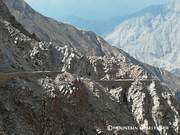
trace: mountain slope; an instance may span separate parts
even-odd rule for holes
[[[48,40],[48,41],[53,38],[53,35],[57,36],[57,40],[51,40],[53,44],[58,46],[65,45],[68,47],[73,48],[81,53],[85,55],[94,56],[92,55],[102,56],[106,56],[110,57],[112,56],[123,57],[123,59],[127,59],[137,65],[142,65],[140,66],[144,68],[153,76],[157,76],[163,83],[168,84],[169,92],[170,90],[174,97],[175,96],[176,96],[178,100],[179,94],[180,86],[178,81],[170,81],[169,80],[166,75],[165,71],[144,64],[136,60],[129,55],[123,51],[114,47],[111,46],[101,38],[97,36],[92,32],[84,31],[78,31],[77,29],[70,25],[64,24],[43,16],[38,13],[35,11],[30,7],[22,0],[12,1],[14,0],[6,0],[5,3],[10,6],[9,7],[10,11],[14,14],[29,31],[34,31],[41,39]],[[160,6],[155,6],[157,7],[149,7],[148,9],[144,9],[143,12],[138,12],[133,15],[137,16],[141,16],[144,12],[148,13],[149,9],[153,9],[151,13],[155,15],[159,14],[159,10],[160,8],[162,12],[164,7]],[[171,80],[179,80],[179,77],[178,77],[174,75],[169,75],[171,76]],[[37,27],[31,27],[33,26],[28,24],[34,24],[32,25]],[[45,35],[41,33],[46,33]],[[49,35],[48,37],[47,39],[47,35]]]
[[[103,55],[110,56],[117,56],[119,52],[119,50],[113,47],[112,47],[100,37],[96,36],[93,32],[84,31],[80,31],[78,30],[74,27],[70,25],[59,22],[54,20],[50,18],[45,17],[35,11],[27,4],[22,0],[15,0],[17,1],[11,0],[4,0],[4,1],[8,7],[11,12],[22,25],[31,33],[36,33],[37,37],[42,40],[47,41],[60,46],[68,46],[72,48],[75,48],[80,52],[86,55],[91,55],[105,56]]]
[[[108,35],[105,39],[111,44],[120,48],[131,54],[134,57],[141,61],[167,70],[178,74],[180,65],[179,60],[180,62],[180,55],[178,51],[180,48],[179,44],[180,44],[179,36],[180,34],[180,26],[179,28],[180,16],[179,12],[180,6],[180,2],[175,0],[171,0],[171,2],[161,7],[160,12],[153,9],[154,13],[152,12],[148,12],[143,14],[143,15],[136,17],[134,17],[125,21],[115,28],[113,32]]]
[[[116,126],[119,122],[123,123],[136,125],[137,122],[133,120],[133,118],[131,114],[121,110],[121,115],[124,115],[124,120],[118,120],[115,118],[120,117],[120,111],[114,109],[118,103],[115,103],[104,90],[106,90],[101,85],[92,81],[87,81],[84,79],[79,80],[76,75],[66,72],[65,73],[49,74],[54,70],[60,71],[69,67],[76,66],[71,59],[75,58],[75,60],[80,61],[79,57],[86,59],[90,62],[88,58],[80,55],[74,50],[66,48],[62,48],[43,42],[39,42],[22,33],[21,29],[16,29],[13,22],[9,22],[7,16],[12,17],[4,4],[0,1],[0,9],[4,9],[0,14],[0,38],[1,36],[0,45],[0,83],[0,111],[0,134],[66,134],[70,135],[77,134],[88,134],[95,135],[103,132],[108,135],[106,121]],[[35,74],[34,70],[50,71],[48,75],[44,72],[44,74],[38,75],[40,73]],[[134,131],[123,131],[124,134],[134,134]],[[98,94],[103,95],[102,99],[96,96]],[[8,80],[7,77],[13,76],[16,72],[16,75]],[[105,103],[106,102],[112,107],[108,108]],[[97,88],[99,92],[92,91]],[[18,76],[19,73],[26,75]],[[54,67],[58,64],[58,69]],[[2,83],[2,79],[7,81]],[[80,60],[82,63],[87,61]],[[72,72],[76,70],[68,70]]]
[[[0,128],[0,134],[51,134],[63,134],[72,135],[77,134],[82,135],[123,134],[127,135],[140,134],[144,135],[149,134],[161,135],[168,134],[179,135],[179,123],[180,119],[179,114],[180,107],[175,98],[165,90],[160,81],[150,74],[143,68],[127,59],[122,55],[117,58],[110,58],[94,56],[86,56],[81,54],[74,49],[66,47],[62,47],[42,41],[40,42],[23,33],[20,29],[14,27],[15,23],[7,21],[6,16],[11,17],[3,2],[0,0],[0,8],[7,14],[0,13],[0,68]],[[118,130],[115,126],[123,126],[136,127],[135,130]],[[159,128],[151,130],[144,129],[149,126],[154,126]],[[165,126],[163,130],[159,127]],[[137,127],[141,127],[140,131]]]

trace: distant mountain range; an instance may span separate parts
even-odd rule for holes
[[[114,28],[121,22],[122,22],[128,18],[128,17],[124,16],[126,17],[121,16],[112,18],[107,20],[91,20],[85,19],[75,16],[65,16],[65,17],[58,19],[58,21],[62,21],[61,22],[70,24],[81,30],[87,30],[95,32],[96,34],[101,36],[104,37],[111,31],[113,31]]]
[[[136,58],[141,61],[167,70],[175,73],[180,75],[180,55],[179,51],[180,47],[180,11],[180,1],[176,0],[162,6],[157,10],[151,9],[151,11],[147,12],[142,15],[137,17],[133,17],[125,21],[116,27],[113,32],[112,32],[105,37],[106,40],[113,45],[123,49],[124,50],[129,53]]]
[[[106,20],[90,20],[86,19],[76,16],[66,16],[62,18],[59,18],[58,21],[65,23],[70,24],[81,30],[87,30],[95,32],[96,34],[102,36],[100,37],[104,37],[108,34],[114,30],[114,28],[124,21],[129,19],[133,17],[137,17],[143,15],[144,13],[151,12],[155,12],[159,11],[160,12],[159,8],[162,6],[149,6],[149,7],[135,13],[131,15],[123,16],[118,16],[111,18],[110,18]]]
[[[160,68],[167,70],[179,75],[180,73],[180,55],[179,51],[180,45],[179,47],[180,42],[179,38],[180,34],[180,13],[179,15],[180,7],[179,0],[171,0],[168,4],[160,5],[154,5],[128,16],[122,17],[111,18],[110,20],[104,21],[94,21],[84,20],[80,18],[74,17],[69,17],[60,19],[61,21],[66,22],[75,26],[80,29],[92,30],[101,36],[112,45],[122,49],[130,54],[137,59],[141,61]]]

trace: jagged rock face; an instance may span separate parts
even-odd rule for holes
[[[17,76],[4,83],[0,84],[0,134],[54,134],[61,135],[65,134],[70,135],[78,134],[83,135],[100,135],[117,134],[130,135],[141,134],[170,135],[168,134],[178,135],[179,117],[180,108],[174,97],[168,93],[157,79],[153,80],[154,76],[151,75],[140,66],[133,63],[126,58],[123,54],[119,54],[116,58],[99,57],[95,56],[88,57],[83,55],[75,50],[67,47],[61,47],[45,42],[39,42],[25,35],[18,29],[14,28],[12,23],[4,19],[1,19],[0,37],[4,37],[0,42],[1,57],[0,66],[0,77],[6,72],[10,73],[17,72],[26,72],[29,76]],[[148,130],[121,130],[109,127],[124,126],[136,127],[143,126],[149,126],[167,126],[170,128],[162,131],[159,129],[150,131]],[[36,75],[34,71],[62,71],[63,69],[64,73]]]
[[[102,133],[106,134],[110,134],[114,132],[114,130],[110,132],[106,130],[108,125],[116,126],[117,125],[122,126],[126,125],[131,126],[136,126],[145,125],[147,120],[149,125],[155,126],[164,125],[169,126],[169,121],[173,124],[171,129],[163,131],[152,131],[152,133],[159,134],[177,134],[178,113],[175,106],[171,104],[178,105],[172,98],[170,94],[169,96],[165,91],[161,91],[162,93],[156,93],[157,84],[151,83],[145,85],[139,82],[140,83],[127,84],[126,88],[121,87],[121,86],[113,88],[107,88],[100,84],[89,80],[79,79],[69,73],[65,73],[60,75],[48,77],[47,76],[37,77],[31,77],[22,79],[16,78],[6,84],[6,86],[1,86],[1,109],[3,112],[1,115],[1,133],[8,134],[16,133],[25,134],[32,134],[36,133],[43,134],[90,134],[94,135]],[[124,130],[118,132],[118,134],[135,134],[139,131],[122,131]],[[163,90],[160,85],[158,89]],[[148,91],[145,87],[149,86]],[[175,107],[174,110],[170,107]],[[141,130],[139,133],[143,134]],[[13,130],[7,130],[9,129],[15,129]]]
[[[152,67],[148,65],[146,65],[138,61],[133,58],[128,54],[123,51],[111,46],[105,42],[104,41],[103,39],[97,36],[92,32],[83,31],[79,31],[75,28],[72,26],[58,22],[55,21],[49,18],[44,17],[38,13],[36,12],[30,7],[22,0],[4,0],[4,1],[10,10],[13,15],[31,32],[35,32],[37,36],[44,40],[51,41],[54,45],[63,46],[67,46],[71,48],[73,48],[77,51],[82,53],[83,54],[91,56],[95,55],[100,56],[106,56],[110,57],[114,56],[121,57],[123,56],[130,60],[133,63],[139,65],[147,70],[151,75],[156,76],[163,82],[169,85],[170,86],[166,86],[174,92],[171,93],[177,97],[179,97],[179,92],[180,86],[178,81],[176,80],[180,80],[180,78],[157,68]],[[157,15],[163,11],[163,7],[162,6],[158,6],[156,7],[151,7],[149,8],[154,10],[151,13],[156,16]],[[61,63],[60,60],[54,59],[56,61],[53,67],[53,68],[57,68],[57,63]],[[143,15],[143,13],[138,13],[134,16],[138,17]],[[148,14],[148,10],[145,9],[144,13],[147,13],[147,16],[151,16],[151,14]],[[159,21],[152,26],[160,26],[158,22],[160,22]],[[156,49],[156,51],[153,50],[153,54],[155,51],[159,56],[158,50],[160,49]],[[56,54],[57,52],[58,51],[54,51],[54,52],[47,56],[49,56],[52,54]],[[162,63],[162,59],[161,61],[156,62],[154,63],[158,64]],[[122,38],[123,40],[127,38],[129,34],[125,34],[126,38]],[[148,47],[147,51],[151,50],[151,44],[150,47]],[[144,56],[140,58],[144,59],[149,57]],[[135,48],[131,49],[131,51],[136,50],[134,49],[139,47],[135,47]],[[172,65],[172,63],[170,64],[166,64],[165,62],[166,67],[168,65]],[[142,30],[142,34],[147,31]],[[42,58],[40,63],[42,64],[43,59]],[[137,29],[137,33],[141,30]],[[178,69],[174,72],[178,73]],[[154,59],[150,59],[147,63],[152,60]],[[176,62],[178,62],[178,59],[176,59]],[[150,42],[146,42],[145,44],[149,43]],[[139,50],[137,51],[141,50],[143,49],[137,49]],[[53,59],[49,57],[48,59]],[[37,66],[38,62],[36,62]],[[165,60],[167,60],[166,57]],[[38,48],[41,50],[39,47]],[[167,48],[166,46],[165,49]],[[36,51],[37,54],[39,55]],[[40,54],[43,55],[45,54]],[[44,59],[45,61],[45,56]],[[44,66],[46,65],[45,63]],[[172,77],[167,77],[170,76]]]
[[[150,75],[143,69],[139,66],[132,63],[126,59],[122,54],[121,58],[120,56],[117,58],[111,57],[113,58],[101,57],[94,56],[88,57],[86,57],[80,54],[73,50],[71,50],[66,47],[57,47],[52,51],[53,56],[53,60],[55,65],[52,66],[58,69],[66,71],[67,71],[74,74],[78,76],[82,76],[90,79],[97,80],[101,80],[108,79],[106,80],[121,79],[131,79],[129,78],[137,79],[141,79],[150,78]]]
[[[169,94],[165,91],[160,91],[162,92],[157,91],[157,89],[161,89],[162,85],[161,87],[158,83],[152,82],[148,87],[144,87],[142,83],[136,83],[136,85],[132,85],[129,90],[128,93],[128,100],[132,105],[131,104],[132,111],[134,114],[136,118],[136,119],[140,125],[147,127],[149,125],[153,125],[153,123],[156,125],[168,125],[171,123],[172,125],[176,125],[177,124],[176,122],[179,111],[171,110],[171,104],[173,104],[175,102],[170,99],[171,98]],[[159,130],[160,134],[176,134],[174,131],[162,130]],[[174,114],[174,116],[173,118],[169,117],[169,114]],[[153,132],[156,134],[158,134],[158,132]],[[167,104],[168,104],[168,106],[164,105]],[[164,119],[162,118],[163,116],[164,118]]]
[[[95,135],[102,132],[105,134],[108,134],[107,128],[107,124],[116,125],[119,123],[127,124],[132,126],[137,124],[133,119],[130,112],[128,112],[127,108],[123,108],[123,112],[118,102],[112,101],[101,86],[92,82],[87,83],[77,79],[71,75],[67,74],[63,74],[55,77],[55,78],[43,76],[39,78],[30,78],[22,79],[16,78],[8,83],[6,87],[1,87],[1,110],[3,110],[3,113],[1,113],[1,129],[2,133],[10,134],[14,133],[27,134],[32,134],[36,133],[41,134],[67,134],[71,135],[76,134],[90,134]],[[120,132],[128,135],[134,134],[134,131],[124,131]],[[92,89],[87,88],[87,85],[91,85]],[[9,129],[15,129],[13,130],[7,130]]]
[[[107,35],[105,39],[111,44],[120,48],[124,50],[130,54],[137,59],[141,61],[166,70],[170,71],[174,73],[179,74],[179,69],[180,65],[179,60],[179,46],[180,42],[179,38],[180,32],[179,34],[180,29],[179,24],[180,20],[179,13],[180,7],[179,0],[171,0],[168,4],[159,6],[155,6],[155,9],[153,8],[143,14],[131,18],[118,25],[114,30]]]
[[[100,134],[111,134],[115,132],[118,134],[145,134],[150,132],[146,130],[142,131],[134,130],[129,131],[123,130],[117,130],[108,131],[107,127],[111,125],[114,126],[147,126],[148,124],[154,126],[170,126],[168,122],[171,122],[173,128],[163,131],[159,130],[151,131],[152,133],[159,134],[177,134],[179,118],[179,106],[171,95],[166,92],[159,82],[153,82],[149,81],[144,83],[131,81],[129,82],[113,83],[114,79],[126,78],[131,79],[153,78],[146,71],[137,65],[135,65],[122,56],[118,58],[94,57],[88,57],[84,56],[72,49],[68,49],[67,47],[60,47],[41,42],[38,42],[24,35],[18,31],[11,32],[15,30],[10,24],[6,26],[7,22],[4,22],[5,29],[2,33],[6,32],[6,36],[11,42],[4,40],[4,42],[1,46],[2,54],[8,44],[5,55],[11,53],[14,55],[19,52],[18,47],[24,46],[24,52],[15,57],[11,56],[7,57],[15,60],[12,61],[22,61],[17,64],[22,67],[21,71],[42,70],[65,70],[65,73],[57,75],[30,77],[17,77],[0,86],[1,95],[0,102],[2,111],[0,116],[1,120],[0,127],[2,134],[10,134],[14,133],[25,134],[32,134],[36,133],[41,134],[89,134],[93,135]],[[10,68],[4,68],[4,72],[8,69],[8,72],[17,71],[18,67],[14,69]],[[4,58],[3,56],[2,62],[7,63]],[[11,33],[16,33],[15,36],[10,34]],[[46,59],[48,59],[49,64],[48,65]],[[107,81],[104,85],[103,81]],[[11,65],[5,64],[8,67]],[[9,32],[9,36],[7,36],[8,31]]]
[[[34,77],[17,77],[0,86],[1,91],[0,96],[1,111],[0,116],[1,121],[0,126],[0,130],[2,134],[67,134],[71,135],[76,134],[108,134],[107,127],[108,124],[116,125],[119,123],[124,123],[134,125],[138,125],[126,108],[126,112],[120,109],[116,110],[119,103],[112,101],[101,85],[89,80],[80,80],[77,73],[74,75],[69,73],[65,73],[61,75]],[[45,43],[36,41],[24,35],[18,30],[12,27],[12,25],[4,20],[1,23],[3,27],[1,30],[1,37],[4,37],[4,40],[1,40],[1,48],[3,56],[0,64],[2,68],[1,74],[4,72],[26,71],[30,72],[33,70],[58,70],[62,69],[67,70],[73,73],[72,67],[75,63],[70,60],[73,58],[78,62],[77,58],[83,57],[89,61],[89,59],[79,54],[73,50],[69,50],[68,48],[61,48]],[[123,134],[134,134],[135,131],[122,131]],[[97,97],[98,93],[103,98],[101,99]],[[116,117],[122,117],[123,114],[123,119],[120,120]],[[57,64],[58,59],[62,66]],[[85,73],[81,73],[84,78]],[[56,68],[52,67],[56,64]],[[50,63],[48,65],[46,60]],[[54,51],[53,55],[50,54]],[[107,106],[105,102],[107,102]]]

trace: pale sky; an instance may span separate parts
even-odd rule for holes
[[[46,16],[56,19],[66,16],[70,15],[74,15],[82,18],[89,19],[105,19],[116,16],[121,16],[131,14],[139,10],[149,6],[152,5],[163,4],[168,2],[170,0],[25,0],[27,3],[37,11]]]

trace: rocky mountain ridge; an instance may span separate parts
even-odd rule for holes
[[[128,59],[135,64],[141,65],[144,68],[150,73],[154,76],[158,76],[158,77],[161,81],[169,84],[170,88],[173,92],[175,87],[176,89],[173,95],[176,95],[180,88],[178,81],[174,81],[179,79],[179,77],[170,74],[160,69],[152,67],[148,65],[146,65],[138,61],[133,58],[128,54],[121,50],[111,46],[101,38],[97,36],[92,32],[84,31],[79,31],[75,28],[73,26],[64,24],[43,16],[38,13],[30,7],[22,0],[12,1],[14,0],[6,0],[3,2],[5,2],[11,12],[29,31],[30,32],[34,31],[36,33],[37,37],[43,40],[51,41],[51,43],[52,43],[59,46],[67,46],[71,48],[73,48],[84,55],[93,56],[99,56],[116,57],[124,55],[125,58]],[[164,12],[162,4],[161,6],[153,6],[143,10],[142,12],[138,12],[133,15],[137,17],[142,16],[144,12],[148,14],[150,10],[152,14],[156,16],[157,15],[163,11]],[[54,37],[52,36],[57,36],[57,42],[54,40],[50,40]],[[174,79],[168,79],[167,75],[172,76],[170,77]],[[170,80],[174,80],[170,84],[169,82]],[[33,24],[34,25],[29,25],[29,24]],[[53,35],[50,34],[53,33]],[[149,9],[154,9],[152,10]]]
[[[179,0],[171,0],[168,4],[162,5],[154,5],[128,16],[122,17],[112,18],[109,22],[109,20],[97,22],[87,21],[89,20],[83,20],[79,18],[75,17],[71,17],[63,18],[62,21],[73,25],[81,29],[93,30],[101,36],[105,37],[106,40],[112,45],[122,49],[129,53],[134,57],[139,60],[145,63],[170,71],[175,74],[179,75],[179,53],[175,50],[179,50],[178,49],[179,40],[177,35],[179,35],[178,31],[179,27],[178,28],[179,16]],[[119,23],[119,28],[118,26]]]
[[[122,23],[114,29],[114,31],[109,34],[105,39],[113,45],[118,47],[124,50],[130,54],[137,59],[141,61],[160,68],[170,71],[174,73],[179,74],[179,52],[178,54],[179,46],[179,37],[178,39],[179,31],[179,24],[180,20],[179,13],[180,5],[178,0],[172,0],[167,4],[163,6],[162,7],[161,12],[157,11],[156,15],[151,12],[144,13],[144,14],[138,17],[134,17],[127,20]]]
[[[15,0],[17,1],[11,0],[4,0],[10,11],[16,18],[31,34],[35,33],[38,38],[44,41],[51,42],[59,46],[67,46],[75,49],[82,53],[82,54],[91,56],[94,55],[99,56],[103,56],[105,55],[110,57],[113,56],[117,56],[121,50],[110,46],[105,40],[95,34],[95,33],[87,31],[80,31],[71,25],[65,24],[44,16],[40,14],[33,9],[26,3],[22,0]]]
[[[66,134],[71,135],[78,134],[82,135],[123,134],[129,135],[136,134],[143,134],[141,135],[152,134],[159,135],[179,134],[179,116],[180,108],[179,104],[175,99],[172,94],[167,91],[160,81],[147,70],[145,70],[142,66],[135,64],[135,60],[130,61],[131,56],[127,58],[122,52],[118,57],[109,57],[87,56],[82,54],[76,50],[67,46],[61,47],[55,44],[42,41],[38,41],[21,32],[21,29],[15,28],[12,22],[8,22],[5,18],[1,17],[0,24],[0,70],[0,77],[8,73],[13,75],[18,72],[12,79],[0,85],[0,134],[54,134],[61,135]],[[116,126],[145,127],[140,130],[118,130]],[[153,126],[158,127],[163,126],[168,128],[165,129],[159,128],[152,130],[145,129],[149,126]],[[0,0],[0,10],[4,7],[2,0]],[[51,71],[53,74],[47,74],[47,71]],[[114,127],[110,130],[108,127]],[[22,76],[21,73],[27,74]],[[8,15],[11,16],[7,10]]]
[[[118,16],[105,20],[89,20],[85,19],[75,16],[66,16],[62,18],[58,19],[58,21],[65,23],[71,24],[72,25],[81,30],[86,30],[95,32],[98,35],[104,38],[105,37],[111,32],[121,23],[129,19],[134,17],[138,17],[150,12],[153,14],[157,14],[161,12],[163,9],[163,5],[154,5],[150,6],[134,13],[130,15],[124,16]]]
[[[30,77],[17,77],[0,86],[1,92],[1,101],[3,113],[1,113],[1,133],[6,134],[18,133],[25,134],[31,134],[35,133],[46,134],[95,134],[107,134],[115,132],[117,134],[147,134],[151,132],[157,134],[177,134],[178,130],[177,126],[179,117],[178,114],[178,106],[174,106],[174,111],[169,108],[166,103],[171,104],[178,105],[171,95],[168,94],[163,88],[159,82],[150,81],[146,82],[137,81],[124,82],[113,84],[112,81],[121,78],[143,79],[152,78],[147,72],[137,65],[135,65],[123,58],[114,58],[86,57],[67,47],[54,47],[50,45],[35,41],[16,31],[15,31],[18,38],[18,42],[11,42],[5,41],[1,46],[3,57],[1,61],[2,66],[5,62],[11,73],[13,68],[15,72],[19,71],[19,67],[11,67],[5,60],[4,48],[8,48],[7,54],[15,55],[19,50],[15,48],[26,45],[24,50],[28,53],[23,53],[17,57],[12,57],[16,61],[22,61],[18,64],[21,68],[22,72],[31,72],[31,70],[63,70],[66,72],[55,75],[46,75]],[[115,125],[144,126],[152,125],[156,126],[160,126],[162,121],[161,118],[170,115],[170,119],[167,118],[163,121],[166,126],[169,126],[169,122],[172,122],[174,128],[167,130],[159,130],[150,131],[146,130],[142,131],[141,130],[129,131],[117,130],[108,131],[106,126],[110,125],[115,126]],[[8,30],[13,30],[12,26],[8,24]],[[153,113],[152,118],[149,118],[149,111]],[[30,40],[21,40],[22,37]],[[104,86],[104,79],[110,82],[106,82]],[[25,69],[27,64],[30,69]],[[9,36],[5,35],[8,39],[10,35],[10,31],[9,31]],[[168,109],[168,115],[164,114]],[[151,96],[148,96],[148,91],[150,92]],[[161,105],[163,110],[159,111]],[[155,102],[149,104],[147,102]],[[0,34],[5,34],[4,31]],[[8,69],[5,66],[5,71]],[[157,87],[159,92],[156,91]],[[80,68],[80,70],[74,70]],[[147,101],[145,102],[145,96]]]
[[[106,43],[104,44],[102,44],[102,49],[103,47],[105,51],[106,50],[108,50],[106,54],[104,50],[104,55],[109,56],[111,56],[110,57],[115,55],[118,56],[123,57],[123,59],[127,59],[131,61],[133,63],[137,65],[139,65],[147,70],[151,75],[156,76],[163,82],[168,85],[167,87],[169,88],[171,92],[174,91],[172,92],[174,93],[170,93],[177,97],[177,99],[179,99],[178,92],[180,88],[179,83],[178,84],[179,77],[178,77],[160,69],[152,67],[148,65],[142,63],[136,60],[126,53],[121,50],[118,50],[118,49],[114,47],[109,47],[111,46]],[[19,9],[19,11],[22,11],[22,9],[29,9],[24,11],[27,15],[29,10],[31,11],[31,10],[35,12],[32,8],[28,7],[28,5],[24,3],[26,2],[21,1],[18,5]],[[9,1],[9,5],[13,5],[13,3],[12,2],[17,6],[17,1]],[[93,40],[94,39],[96,43],[96,38],[92,38],[91,40]],[[71,31],[66,31],[69,32],[71,35]],[[36,19],[38,16],[35,15]],[[94,37],[94,34],[91,35]],[[94,53],[97,54],[98,54],[98,52]],[[66,27],[68,26],[70,25],[66,25]],[[90,32],[86,32],[89,33],[90,35]],[[136,14],[139,15],[139,13]],[[44,17],[45,19],[47,18],[45,17]],[[27,20],[29,19],[27,18],[26,18]],[[62,40],[63,42],[65,41],[63,40]],[[75,50],[77,50],[76,47]],[[48,24],[51,25],[53,24]],[[8,2],[7,0],[6,2]],[[15,6],[11,6],[13,7]],[[38,14],[37,12],[36,14]],[[154,12],[153,14],[155,14]],[[72,27],[71,25],[70,27]],[[93,55],[92,53],[91,55]],[[37,61],[36,63],[38,63]],[[59,47],[59,44],[58,45]],[[171,81],[172,80],[174,81]]]

